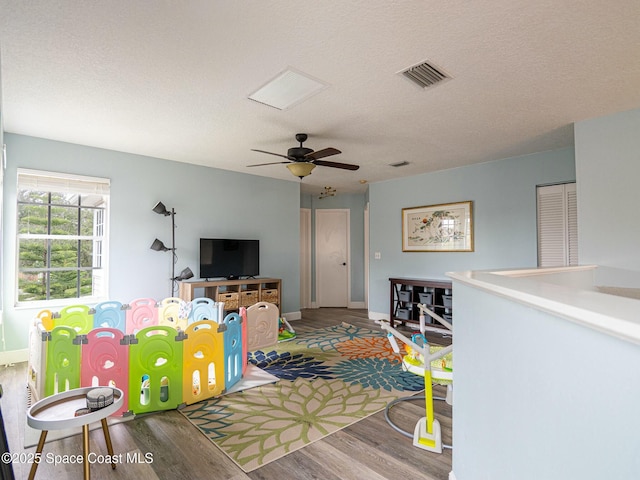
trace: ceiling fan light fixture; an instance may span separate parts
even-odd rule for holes
[[[312,163],[306,162],[295,162],[286,165],[287,167],[293,175],[298,177],[301,179],[309,175],[315,167],[316,165]]]
[[[258,152],[276,156],[286,159],[286,161],[273,162],[250,165],[247,167],[253,167],[277,164],[288,164],[287,167],[293,174],[301,179],[311,173],[315,166],[319,166],[349,170],[353,171],[359,169],[358,165],[344,163],[324,160],[324,158],[333,156],[342,153],[338,149],[331,147],[324,148],[315,151],[302,145],[309,136],[304,133],[299,133],[294,136],[299,143],[298,147],[289,148],[286,155],[263,150],[253,149],[251,150]]]
[[[336,196],[335,195],[337,190],[329,186],[326,186],[319,196],[319,199]]]

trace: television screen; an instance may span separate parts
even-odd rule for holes
[[[259,240],[229,239],[214,239],[200,238],[200,278],[205,279],[223,277],[229,279],[233,279],[243,277],[251,277],[259,275]]]

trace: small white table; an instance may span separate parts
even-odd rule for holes
[[[97,387],[83,387],[52,395],[41,400],[30,407],[27,413],[27,422],[30,427],[42,430],[36,450],[36,458],[40,457],[49,430],[56,430],[82,426],[83,436],[83,458],[84,480],[90,480],[90,472],[88,459],[89,451],[89,424],[99,421],[101,422],[109,455],[113,458],[113,449],[106,417],[119,410],[123,403],[123,391],[117,388],[112,388],[114,395],[114,400],[112,404],[96,411],[79,416],[74,416],[77,409],[86,408],[86,394]],[[28,479],[32,480],[35,476],[39,461],[34,461]],[[116,464],[112,462],[112,469],[116,469]]]

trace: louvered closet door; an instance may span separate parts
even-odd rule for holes
[[[543,267],[578,265],[577,207],[576,183],[563,184],[539,187],[537,189],[538,233],[538,266]]]
[[[566,199],[567,203],[568,251],[569,265],[578,265],[578,225],[577,220],[578,216],[577,207],[577,198],[576,185],[575,183],[565,184]]]

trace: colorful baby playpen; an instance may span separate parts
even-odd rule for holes
[[[207,298],[198,298],[190,302],[171,297],[158,302],[150,298],[139,298],[125,304],[115,301],[103,302],[92,308],[85,305],[67,306],[57,313],[46,310],[39,312],[30,331],[28,382],[34,401],[73,388],[93,386],[111,386],[121,389],[125,396],[123,406],[114,416],[173,409],[220,395],[241,380],[246,370],[248,351],[275,344],[278,340],[278,310],[275,305],[263,302],[249,313],[245,307],[224,316],[224,304]]]

